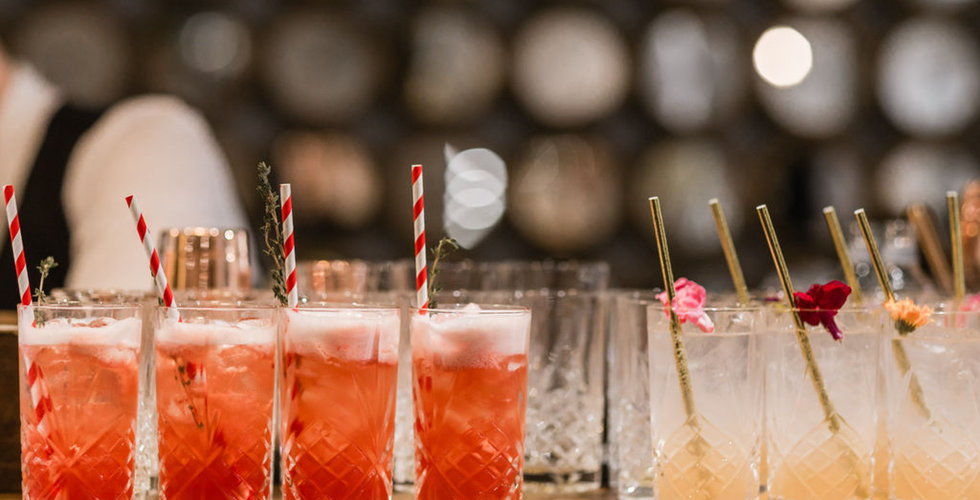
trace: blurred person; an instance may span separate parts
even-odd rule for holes
[[[161,228],[193,226],[247,227],[246,216],[239,200],[227,162],[202,114],[176,98],[162,95],[136,96],[97,110],[81,108],[67,101],[58,89],[27,63],[10,58],[0,45],[0,184],[14,184],[32,288],[38,285],[37,263],[50,254],[59,262],[44,284],[47,290],[58,287],[139,290],[152,288],[149,266],[124,197],[135,194],[155,240]],[[19,299],[7,224],[2,224],[0,254],[0,308],[13,308]]]

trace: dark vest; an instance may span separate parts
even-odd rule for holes
[[[101,115],[102,111],[85,110],[66,103],[54,113],[39,148],[24,188],[16,194],[19,205],[18,213],[31,287],[36,287],[39,279],[37,265],[44,257],[53,256],[59,265],[51,271],[45,282],[45,289],[49,290],[63,286],[70,266],[70,231],[67,223],[62,197],[65,173],[71,155],[78,141],[95,123]],[[19,293],[8,234],[0,254],[0,308],[13,309],[19,302]]]

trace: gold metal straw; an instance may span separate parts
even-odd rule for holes
[[[865,210],[862,208],[854,212],[871,258],[873,267],[885,297],[886,302],[895,300],[894,293],[885,266],[881,257],[879,249],[871,229]]]
[[[717,197],[708,201],[713,213],[719,237],[737,296],[739,304],[747,305],[750,300],[748,290],[727,221],[722,207]]]
[[[766,205],[756,207],[779,277],[795,326],[798,343],[805,361],[815,390],[817,394],[831,433],[837,433],[840,428],[840,416],[836,411],[830,399],[810,344],[805,325],[800,316],[794,300],[794,290],[788,269]]]
[[[907,217],[915,229],[918,241],[925,255],[928,265],[937,284],[948,293],[953,294],[953,281],[952,274],[932,218],[924,204],[917,203],[907,207]]]
[[[865,210],[863,208],[855,211],[855,215],[857,219],[877,276],[880,285],[886,297],[886,302],[895,300],[894,293],[886,270],[868,220]],[[931,413],[925,403],[923,390],[915,373],[909,374],[911,367],[904,345],[897,339],[892,340],[892,349],[897,365],[903,375],[910,374],[909,387],[911,398],[926,418],[930,417]]]
[[[840,224],[839,219],[833,206],[828,206],[823,208],[823,213],[835,247],[836,252],[846,280],[851,288],[855,303],[860,304],[863,302],[863,298],[859,282],[855,272],[854,267],[848,253],[846,239]]]
[[[954,283],[954,304],[960,304],[965,296],[965,273],[963,251],[963,243],[962,228],[960,220],[960,207],[958,195],[957,191],[947,191],[946,195],[951,241],[951,252]]]
[[[685,350],[681,336],[680,323],[673,305],[676,292],[674,286],[674,281],[665,232],[660,201],[658,197],[650,197],[649,202],[653,220],[661,270],[664,281],[664,288],[667,294],[670,318],[670,330],[673,346],[675,363],[679,381],[684,408],[689,421],[695,421],[694,417],[696,413]]]

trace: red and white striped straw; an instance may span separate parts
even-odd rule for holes
[[[10,236],[19,290],[21,296],[20,303],[25,307],[33,304],[30,289],[29,280],[14,189],[12,185],[4,185],[3,190]],[[48,393],[41,369],[27,355],[23,353],[24,368],[27,378],[32,407],[35,413],[37,432],[44,436],[49,436],[49,418],[44,418],[53,408],[53,404]]]
[[[429,303],[427,284],[426,251],[424,217],[424,197],[423,192],[422,165],[412,165],[412,178],[414,229],[415,241],[415,258],[417,297],[418,308],[427,310]]]
[[[49,412],[53,410],[53,403],[48,393],[41,368],[30,360],[26,354],[23,355],[24,367],[27,378],[32,405],[37,423],[36,428],[37,432],[44,436],[49,436],[49,418],[45,418]]]
[[[3,188],[9,230],[19,290],[21,297],[20,303],[25,306],[30,306],[32,302],[26,260],[23,246],[14,188],[12,185],[5,185]]]
[[[157,290],[163,301],[165,307],[169,308],[175,318],[180,319],[179,311],[175,301],[156,249],[151,239],[150,233],[142,213],[134,196],[131,195],[126,197],[127,204],[130,209],[137,227],[137,231],[142,243],[150,264],[150,270],[155,282]]]
[[[288,184],[280,184],[280,196],[284,254],[285,258],[285,268],[287,296],[287,306],[295,309],[298,305],[298,298],[295,251],[294,236],[294,227],[292,213],[291,186]]]

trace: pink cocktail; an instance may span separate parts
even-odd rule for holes
[[[413,313],[411,329],[416,447],[416,500],[484,499],[488,500],[521,499],[523,480],[525,416],[527,394],[527,359],[531,311],[520,308],[480,308],[472,305],[462,308]]]
[[[275,389],[275,329],[274,308],[253,308],[214,307],[210,308],[181,308],[182,321],[178,322],[163,309],[158,310],[157,327],[155,334],[155,367],[160,469],[160,497],[166,499],[255,499],[271,497],[271,479],[274,393]]]
[[[22,480],[23,495],[27,499],[73,499],[77,498],[132,499],[135,456],[135,429],[139,392],[139,356],[141,337],[140,311],[138,306],[65,306],[18,307]],[[40,313],[42,321],[35,321],[35,311]]]
[[[398,308],[304,308],[283,311],[282,332],[282,355],[281,416],[283,495],[285,499],[386,500],[392,496],[392,459],[400,316]]]

